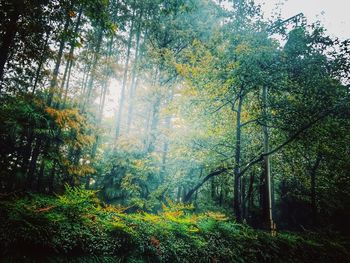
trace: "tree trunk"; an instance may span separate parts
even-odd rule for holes
[[[242,220],[246,220],[247,216],[246,201],[247,203],[246,190],[246,179],[248,178],[244,177],[242,178],[241,179],[241,188],[242,204]]]
[[[127,81],[128,75],[128,71],[130,55],[132,41],[133,35],[134,22],[135,10],[133,12],[131,24],[128,41],[127,50],[126,60],[125,65],[123,77],[122,85],[119,103],[118,111],[116,115],[116,122],[115,137],[119,139],[122,120],[122,115],[125,99],[125,92]]]
[[[37,181],[37,192],[43,192],[44,189],[43,186],[44,173],[45,163],[44,158],[42,158],[39,171]]]
[[[267,121],[268,114],[267,113],[268,102],[267,101],[268,91],[266,86],[264,86],[262,92],[262,98],[264,121],[263,128],[262,126],[263,132],[263,144],[264,148],[263,167],[264,186],[265,188],[263,192],[266,196],[262,199],[264,200],[262,210],[263,208],[263,219],[266,225],[266,228],[272,231],[273,227],[272,201],[271,173],[270,172],[270,156],[266,154],[270,151],[269,146],[269,137]]]
[[[71,70],[73,66],[73,61],[70,61],[69,65],[68,74],[67,78],[66,85],[64,93],[63,103],[62,108],[65,108],[67,101],[68,92],[70,80],[71,74]]]
[[[36,142],[36,144],[31,157],[31,161],[29,167],[27,176],[27,180],[26,185],[27,185],[27,189],[32,189],[33,187],[35,176],[35,174],[37,162],[38,157],[40,153],[41,144],[41,140],[39,137]]]
[[[241,159],[241,114],[243,101],[243,97],[240,93],[238,100],[238,107],[236,113],[236,131],[235,154],[234,175],[234,211],[238,222],[242,222],[242,206],[241,185],[240,167]]]
[[[20,8],[22,8],[23,4],[23,0],[14,0],[13,3],[13,8],[12,13],[10,10],[9,20],[7,24],[5,24],[5,31],[1,42],[0,51],[0,91],[1,91],[5,65],[7,61],[13,41],[18,29],[18,21],[20,14]]]
[[[54,185],[55,177],[56,169],[56,165],[57,165],[55,160],[54,159],[54,163],[52,168],[51,171],[48,182],[48,186],[49,192],[50,193],[52,194],[54,191]]]
[[[27,173],[29,166],[30,158],[32,153],[32,149],[34,138],[33,130],[30,128],[28,129],[27,138],[27,144],[24,146],[22,156],[22,162],[21,167],[22,175],[26,177]]]
[[[133,107],[134,103],[133,100],[136,92],[137,82],[136,77],[137,79],[137,72],[139,56],[140,40],[141,32],[141,28],[142,10],[139,18],[139,22],[136,35],[136,39],[135,56],[132,72],[131,87],[130,86],[129,98],[129,102],[127,118],[127,128],[126,133],[128,134],[130,130],[131,122],[132,124]]]
[[[75,44],[76,40],[75,39],[71,41],[70,46],[70,50],[68,56],[64,73],[63,78],[61,83],[60,92],[60,101],[62,98],[62,94],[64,93],[64,104],[65,102],[66,96],[68,88],[68,84],[70,76],[71,68],[73,63],[73,59]],[[83,11],[83,7],[81,6],[79,10],[78,16],[74,30],[74,36],[77,36],[79,32],[79,28],[81,20],[82,13]],[[64,92],[64,88],[66,81],[67,78],[67,83],[65,92]],[[58,105],[60,102],[59,100]]]
[[[53,76],[50,83],[49,92],[47,103],[48,106],[51,106],[54,94],[55,91],[54,91],[57,85],[58,76],[64,49],[65,45],[66,42],[64,38],[62,37],[60,41],[60,44],[58,53],[54,69],[53,74]],[[70,22],[70,18],[69,14],[67,14],[65,23],[64,27],[63,32],[66,32],[68,29]]]
[[[82,87],[80,95],[80,99],[78,103],[78,107],[82,109],[83,109],[85,101],[87,85],[89,76],[90,74],[91,67],[91,63],[87,62],[85,63],[84,72],[82,78],[81,87]]]
[[[224,186],[221,182],[220,188],[219,201],[219,206],[222,207],[224,199]]]
[[[157,131],[159,120],[159,116],[161,99],[158,95],[155,99],[153,106],[151,118],[150,130],[148,142],[147,152],[149,153],[154,152],[156,144],[157,135]]]
[[[181,192],[182,186],[180,186],[178,187],[177,196],[177,202],[180,202],[181,200]]]
[[[312,217],[313,225],[316,226],[318,225],[317,215],[317,211],[316,192],[316,178],[317,170],[320,164],[322,158],[321,154],[318,154],[318,155],[313,166],[312,167],[310,173],[310,177],[311,185],[310,183],[311,190],[310,188],[311,201],[312,213]]]
[[[183,202],[183,199],[184,201],[187,194],[187,187],[185,186],[183,186],[183,189],[181,197],[181,202]]]
[[[184,202],[189,202],[191,199],[193,194],[204,185],[205,181],[206,182],[213,177],[223,173],[227,171],[227,168],[223,168],[216,170],[210,173],[199,182],[198,184],[188,191],[185,197]]]
[[[249,188],[248,187],[247,200],[248,204],[247,211],[247,217],[250,217],[252,209],[254,205],[254,197],[253,193],[254,189],[254,185],[255,175],[253,171],[250,175]]]
[[[149,139],[150,127],[151,115],[152,111],[151,113],[151,107],[149,107],[146,112],[145,124],[144,129],[144,151],[146,152],[148,148],[148,143]]]
[[[47,55],[45,51],[46,51],[48,44],[49,36],[49,32],[47,32],[47,33],[44,45],[43,46],[42,52],[38,66],[36,73],[34,82],[33,87],[32,94],[34,94],[37,87],[37,86],[39,79],[41,70],[44,63],[46,59]]]
[[[102,41],[103,35],[103,28],[99,28],[97,43],[94,54],[94,59],[93,61],[89,79],[87,86],[87,93],[84,104],[82,110],[83,112],[85,109],[86,105],[88,105],[91,103],[91,99],[93,87],[93,83],[95,78],[96,70],[97,63],[99,58]]]
[[[169,149],[169,140],[168,136],[164,136],[164,140],[162,155],[162,160],[161,179],[162,184],[164,181],[165,174],[166,170],[167,157]],[[167,134],[171,127],[171,115],[167,115],[165,119],[165,128],[166,132],[165,133]],[[167,106],[172,102],[174,95],[174,90],[172,86],[170,93],[169,98],[166,104]]]

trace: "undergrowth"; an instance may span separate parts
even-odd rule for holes
[[[245,225],[240,224],[220,213],[209,212],[200,214],[193,214],[191,205],[176,204],[168,200],[168,206],[163,205],[163,212],[156,214],[141,212],[130,214],[125,213],[125,208],[105,205],[98,200],[95,192],[76,188],[67,187],[65,194],[57,197],[29,194],[19,197],[14,196],[0,199],[0,260],[6,262],[24,262],[26,258],[38,262],[69,262],[243,262],[350,262],[349,249],[349,242],[339,239],[331,239],[318,235],[298,235],[291,233],[280,233],[275,237],[271,237],[268,233],[255,230]]]

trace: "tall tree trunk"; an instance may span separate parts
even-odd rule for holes
[[[146,112],[145,124],[144,129],[144,151],[146,152],[148,148],[149,139],[150,129],[151,113],[152,110],[150,106]]]
[[[40,153],[41,144],[41,140],[39,137],[36,141],[36,143],[31,157],[31,161],[29,167],[27,176],[27,180],[26,185],[27,185],[27,189],[32,189],[33,187],[36,168],[37,162],[38,157]]]
[[[84,72],[82,77],[81,88],[82,86],[80,97],[80,99],[78,103],[78,107],[82,109],[83,109],[85,101],[87,85],[89,76],[90,75],[91,63],[87,63],[89,62],[85,63]]]
[[[182,186],[179,186],[178,188],[177,195],[177,199],[176,197],[177,202],[183,201],[181,199],[181,194]]]
[[[22,160],[21,169],[23,177],[24,176],[26,176],[29,167],[30,159],[32,153],[32,149],[33,143],[35,138],[34,137],[33,129],[32,128],[28,128],[27,135],[27,142],[25,146],[23,147]]]
[[[318,154],[314,164],[311,168],[310,174],[310,178],[311,184],[310,183],[311,190],[310,188],[311,201],[312,213],[312,217],[313,225],[316,226],[318,225],[317,214],[317,206],[316,197],[317,199],[316,192],[316,178],[317,170],[320,164],[322,158],[321,154]]]
[[[68,60],[67,59],[66,64],[62,80],[59,93],[59,100],[57,101],[56,108],[60,108],[60,104],[62,99],[62,96],[64,92],[63,91],[66,83],[66,79],[68,75],[69,70],[70,72],[71,61],[69,57]],[[65,97],[65,93],[64,95],[64,99]]]
[[[44,188],[43,187],[44,171],[45,167],[45,162],[43,157],[42,157],[40,166],[37,180],[37,192],[43,192]]]
[[[253,171],[250,175],[249,185],[248,189],[247,198],[248,205],[247,203],[247,216],[250,217],[252,209],[254,205],[254,194],[253,196],[254,190],[254,185],[255,175]]]
[[[263,199],[266,200],[265,205],[263,208],[263,212],[264,220],[266,223],[266,227],[271,231],[273,230],[274,226],[272,208],[272,193],[271,180],[270,163],[270,159],[269,155],[264,155],[263,159],[263,166],[264,180],[266,189],[264,192],[267,196]],[[262,97],[263,111],[264,119],[263,132],[263,136],[264,154],[268,153],[270,151],[269,146],[269,135],[267,121],[268,114],[267,113],[268,102],[267,98],[268,94],[268,91],[266,86],[263,87]]]
[[[150,130],[148,140],[147,152],[149,153],[154,152],[155,148],[156,141],[157,137],[157,132],[159,120],[159,116],[161,99],[159,96],[156,96],[153,106],[152,111],[151,117]]]
[[[165,178],[166,170],[167,161],[167,157],[169,149],[169,143],[167,138],[164,139],[166,140],[163,145],[162,158],[162,165],[160,175],[160,179],[161,183],[163,183]]]
[[[51,193],[51,195],[54,191],[54,184],[56,171],[56,167],[57,163],[55,159],[54,161],[52,169],[51,167],[51,172],[49,176],[48,183],[48,185],[49,193]]]
[[[142,10],[140,13],[138,26],[136,36],[136,37],[135,57],[132,71],[131,84],[129,95],[129,103],[127,117],[127,126],[126,133],[128,134],[130,130],[130,127],[132,122],[134,101],[133,100],[136,92],[137,82],[137,72],[138,68],[139,52],[140,44],[141,28],[142,20],[141,22],[142,16]]]
[[[101,96],[100,103],[97,116],[97,121],[96,125],[98,126],[101,124],[105,105],[106,96],[108,88],[108,81],[109,73],[108,75],[104,77],[107,78],[104,80],[101,92]],[[92,161],[93,161],[96,155],[97,149],[99,145],[100,139],[99,135],[97,134],[96,133],[95,140],[95,141],[93,145],[91,153],[91,157]],[[112,55],[113,37],[112,35],[109,45],[108,53],[107,58],[110,58]],[[85,188],[88,189],[90,188],[90,183],[91,175],[87,175],[85,183]],[[106,70],[108,70],[108,65],[106,65]]]
[[[184,201],[187,194],[187,187],[185,186],[183,186],[183,190],[181,198],[181,202],[183,202],[183,199]]]
[[[62,94],[64,93],[64,98],[66,99],[66,94],[68,93],[64,91],[64,87],[67,79],[67,83],[70,76],[71,69],[73,62],[73,58],[75,45],[76,40],[75,39],[70,41],[70,48],[68,56],[64,73],[63,78],[61,83],[60,92],[59,98],[62,99]],[[79,31],[80,21],[81,23],[81,18],[83,10],[83,6],[81,6],[78,13],[78,17],[75,25],[74,32],[74,37],[78,35]],[[66,91],[67,91],[68,87],[68,83],[66,86]],[[60,101],[58,101],[58,105],[57,108],[59,107]]]
[[[266,189],[267,191],[266,182],[266,178],[264,169],[266,168],[264,166],[265,164],[263,160],[261,163],[261,168],[262,170],[260,174],[259,181],[259,204],[262,220],[263,218],[261,227],[266,227],[267,224],[266,219],[268,217],[267,213],[268,209],[266,209],[267,205],[267,196]]]
[[[221,183],[220,187],[219,200],[219,206],[222,207],[224,198],[224,187],[222,183]]]
[[[119,139],[122,120],[122,115],[125,99],[125,92],[127,81],[128,75],[128,71],[130,56],[131,47],[133,35],[134,21],[135,13],[135,9],[133,12],[132,18],[129,35],[127,47],[126,61],[125,64],[124,72],[123,76],[122,85],[120,96],[119,103],[118,111],[116,115],[116,122],[115,137]]]
[[[162,155],[162,161],[161,178],[161,182],[165,181],[164,180],[166,169],[167,157],[169,149],[169,140],[168,136],[163,136],[165,137],[164,140]],[[171,127],[171,117],[169,114],[165,119],[165,123],[164,128],[165,126],[166,133],[168,133]],[[174,96],[174,88],[172,87],[171,89],[169,98],[166,104],[167,107],[172,101]]]
[[[62,108],[65,108],[67,102],[68,92],[70,82],[71,72],[73,66],[73,62],[72,60],[69,64],[68,74],[66,84],[64,85],[66,85],[64,93],[63,103]]]
[[[94,80],[95,80],[96,68],[100,53],[101,46],[102,42],[103,34],[103,28],[101,27],[100,26],[99,30],[96,48],[95,47],[94,57],[90,74],[89,80],[86,89],[87,87],[87,94],[85,100],[85,102],[83,106],[82,111],[84,111],[86,106],[90,104],[91,100],[92,93]]]
[[[49,92],[47,103],[48,106],[51,106],[53,98],[55,91],[55,89],[57,85],[59,70],[61,63],[62,58],[64,49],[66,42],[64,38],[65,37],[61,37],[59,49],[53,73],[53,76],[50,83]],[[68,29],[70,22],[70,17],[68,13],[67,14],[66,19],[64,27],[63,32],[66,32]]]
[[[9,14],[9,19],[8,23],[5,24],[5,31],[3,37],[1,41],[0,52],[0,92],[2,88],[2,83],[4,75],[4,70],[10,51],[13,41],[18,29],[18,21],[20,14],[20,9],[22,8],[23,4],[23,0],[13,0],[12,4],[13,6],[13,10],[9,10],[10,16]]]
[[[247,215],[247,204],[246,206],[247,200],[246,191],[246,187],[247,181],[246,183],[247,178],[245,177],[244,176],[241,180],[241,188],[242,204],[242,220],[246,221]]]
[[[238,105],[236,113],[236,132],[235,153],[234,175],[234,211],[238,222],[242,222],[242,206],[241,185],[240,169],[241,159],[241,114],[242,110],[243,98],[242,94],[240,94],[238,100]]]
[[[46,51],[48,45],[49,35],[50,34],[48,31],[47,33],[44,45],[43,44],[42,53],[39,62],[38,67],[36,71],[35,78],[32,91],[32,94],[34,94],[36,90],[40,75],[41,70],[44,63],[46,59],[47,55],[45,51]]]

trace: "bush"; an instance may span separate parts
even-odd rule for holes
[[[39,261],[38,256],[50,263],[50,258],[56,258],[58,263],[66,257],[76,258],[78,262],[234,262],[349,262],[349,242],[345,240],[330,239],[316,234],[298,235],[291,233],[282,233],[275,237],[271,237],[268,233],[251,229],[249,226],[239,224],[222,214],[210,212],[203,214],[193,214],[191,207],[172,203],[168,200],[169,207],[163,206],[163,212],[157,214],[152,214],[140,212],[126,215],[123,208],[103,205],[97,200],[95,192],[67,186],[65,194],[57,197],[30,194],[20,197],[14,197],[0,201],[0,246],[2,258],[10,259],[22,255]]]

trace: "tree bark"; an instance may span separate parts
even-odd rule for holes
[[[264,119],[264,123],[262,128],[263,130],[263,144],[264,148],[263,165],[263,177],[264,177],[263,194],[267,195],[262,199],[264,200],[262,209],[263,211],[263,215],[267,230],[273,231],[273,225],[272,202],[272,189],[271,184],[270,161],[270,156],[266,154],[270,151],[269,146],[269,135],[267,121],[268,114],[267,113],[268,102],[267,101],[268,91],[266,86],[263,87],[262,96],[263,111]]]
[[[22,159],[21,168],[22,174],[24,177],[28,174],[27,173],[29,167],[30,159],[32,152],[32,148],[35,137],[34,136],[33,130],[32,128],[28,128],[27,134],[26,139],[27,137],[27,142],[25,146],[23,146]]]
[[[168,136],[163,136],[165,137],[164,140],[162,155],[162,161],[161,178],[161,182],[164,182],[165,172],[166,174],[166,169],[167,157],[169,149],[169,140]],[[167,133],[170,130],[171,126],[171,117],[169,114],[165,119],[165,129]],[[174,95],[174,90],[172,87],[171,90],[169,98],[167,102],[167,106],[172,102]]]
[[[149,137],[148,141],[147,152],[149,153],[154,152],[156,146],[157,132],[158,125],[159,121],[159,117],[161,98],[158,96],[156,96],[153,106],[152,111],[151,120]]]
[[[33,188],[35,172],[37,164],[37,160],[40,153],[41,144],[41,140],[39,137],[36,141],[36,143],[31,157],[31,161],[29,167],[27,176],[27,180],[26,185],[27,185],[27,189],[31,189]]]
[[[252,209],[254,205],[254,185],[255,175],[253,171],[250,175],[249,185],[248,189],[247,198],[248,205],[247,210],[247,216],[249,217],[251,213]]]
[[[65,108],[67,102],[68,92],[70,80],[71,74],[71,70],[73,66],[73,62],[72,60],[69,64],[68,74],[66,84],[64,85],[66,85],[64,93],[63,103],[62,108]]]
[[[243,97],[240,93],[238,100],[238,105],[236,113],[236,134],[235,151],[234,178],[234,211],[238,222],[242,222],[242,205],[241,184],[240,168],[241,160],[241,114],[243,101]]]
[[[18,29],[18,20],[20,16],[20,11],[24,5],[23,0],[14,0],[13,3],[13,10],[9,10],[10,15],[9,16],[9,20],[7,24],[5,26],[5,32],[1,42],[0,51],[0,92],[2,88],[2,83],[4,75],[4,71],[5,65],[8,59],[11,47],[13,43],[13,41]]]
[[[44,158],[42,158],[39,171],[37,181],[37,192],[43,192],[44,188],[43,187],[44,171],[45,167],[45,163]]]
[[[56,167],[57,163],[55,159],[52,167],[48,182],[48,185],[49,193],[51,193],[51,195],[54,191],[54,184],[56,171]]]
[[[48,98],[47,103],[48,106],[51,106],[55,90],[54,92],[55,87],[56,89],[57,84],[58,76],[64,49],[66,41],[65,40],[63,37],[61,37],[59,49],[55,65],[53,73],[53,76],[50,83]],[[68,13],[67,14],[66,19],[64,27],[63,32],[66,32],[68,29],[70,22],[70,17]]]
[[[65,103],[65,102],[68,90],[68,85],[70,77],[71,68],[73,63],[73,57],[74,53],[75,45],[76,40],[75,39],[70,42],[70,48],[68,56],[64,73],[63,78],[61,83],[60,92],[60,101],[62,98],[62,94],[64,93],[64,105]],[[75,25],[74,32],[74,37],[78,34],[79,30],[80,23],[83,10],[83,6],[81,6],[78,13],[78,17]],[[66,82],[67,79],[67,83],[65,91],[64,92],[64,87]],[[60,102],[59,100],[58,105]]]
[[[90,75],[88,83],[86,89],[87,87],[87,93],[84,104],[82,110],[83,112],[85,109],[86,105],[89,105],[91,101],[91,97],[93,88],[93,84],[95,79],[96,69],[97,63],[99,58],[103,35],[103,30],[101,26],[99,29],[96,47],[95,47],[93,63],[92,63]]]
[[[125,92],[127,81],[130,56],[131,46],[133,35],[134,21],[135,13],[135,9],[133,12],[132,18],[129,35],[127,48],[127,52],[125,65],[123,77],[122,85],[119,103],[118,111],[116,115],[116,123],[115,136],[117,140],[120,136],[120,132],[122,120],[122,115],[125,99]]]
[[[135,56],[132,72],[132,77],[130,90],[129,95],[129,102],[127,118],[127,126],[126,133],[128,134],[130,130],[130,127],[132,122],[134,101],[133,100],[136,92],[137,82],[137,74],[138,68],[139,54],[140,42],[142,18],[142,11],[141,11],[136,35],[136,39]]]
[[[310,187],[311,187],[310,191],[311,199],[312,213],[312,217],[313,225],[316,226],[317,226],[318,222],[317,217],[317,206],[316,197],[317,199],[316,192],[316,178],[317,170],[319,166],[322,159],[322,158],[321,154],[318,154],[314,164],[311,168],[310,175],[310,180],[311,182]]]
[[[50,34],[48,31],[47,33],[44,45],[43,46],[42,52],[38,66],[36,73],[34,82],[33,87],[32,94],[34,94],[36,90],[40,75],[41,70],[44,63],[46,59],[47,55],[45,51],[46,51],[48,45],[49,35]]]

